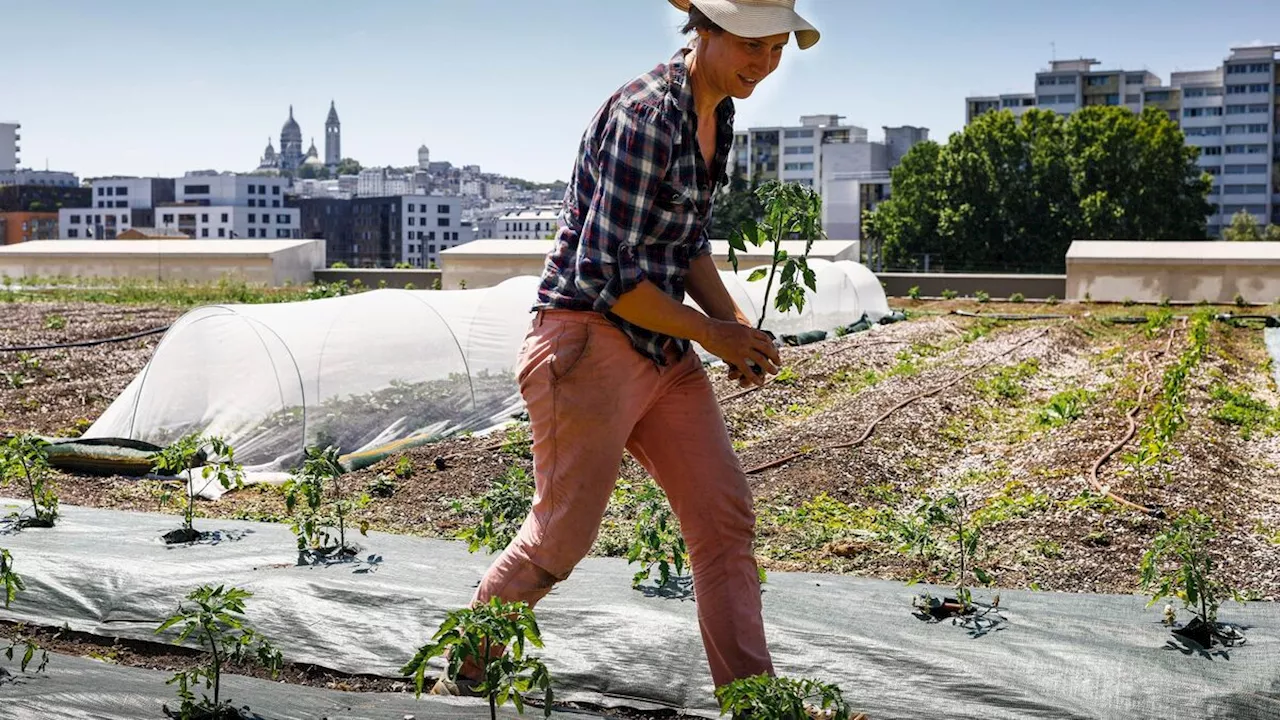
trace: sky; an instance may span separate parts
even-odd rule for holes
[[[179,176],[189,170],[249,171],[255,168],[269,138],[279,151],[279,133],[292,105],[307,146],[313,137],[323,158],[325,117],[332,99],[342,120],[342,154],[369,166],[414,166],[419,145],[428,145],[433,159],[541,182],[567,179],[583,130],[614,89],[671,57],[683,44],[680,14],[664,0],[177,0],[0,0],[0,69],[0,122],[21,122],[22,166],[74,172],[82,178],[109,175]],[[905,3],[859,0],[797,0],[797,7],[824,35],[811,50],[787,49],[779,70],[737,106],[737,128],[797,124],[801,114],[838,114],[880,138],[882,126],[923,125],[940,142],[963,126],[966,95],[1033,91],[1034,74],[1056,59],[1095,58],[1103,69],[1150,70],[1167,82],[1172,71],[1216,68],[1235,46],[1280,42],[1280,2],[1220,0],[1215,11],[1202,0],[1079,0],[1068,5],[1030,0],[917,0]]]

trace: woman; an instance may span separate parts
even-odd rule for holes
[[[751,494],[733,448],[710,383],[691,340],[731,365],[730,376],[746,386],[777,372],[779,358],[771,337],[754,329],[725,289],[713,260],[707,233],[713,193],[723,180],[733,135],[734,99],[745,99],[775,70],[793,32],[802,50],[818,42],[819,32],[794,12],[794,0],[669,0],[690,15],[684,33],[696,33],[696,41],[665,63],[625,85],[609,98],[586,131],[565,200],[556,247],[549,253],[530,331],[516,369],[532,428],[536,491],[532,511],[517,536],[487,571],[473,600],[479,605],[494,597],[534,605],[570,573],[591,548],[616,481],[625,447],[667,493],[689,548],[702,636],[715,686],[773,670],[762,621],[758,573],[753,553],[754,517]],[[478,671],[468,663],[458,686],[442,680],[433,693],[465,693]],[[703,312],[682,303],[686,291]]]

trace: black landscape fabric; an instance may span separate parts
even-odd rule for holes
[[[926,623],[913,616],[909,599],[922,588],[897,583],[826,575],[772,573],[763,591],[769,638],[778,674],[837,682],[851,706],[876,720],[917,718],[1054,719],[1116,718],[1280,720],[1280,605],[1225,603],[1219,619],[1246,627],[1247,644],[1210,654],[1184,649],[1161,623],[1160,607],[1147,609],[1144,597],[1003,591],[1000,611],[1006,621],[978,637],[951,622]],[[253,591],[246,610],[251,623],[282,649],[286,659],[346,672],[399,677],[398,670],[431,635],[447,611],[466,605],[490,557],[468,553],[461,543],[373,533],[356,539],[365,546],[358,563],[299,567],[294,537],[284,525],[197,519],[197,529],[215,532],[212,538],[190,546],[166,546],[159,536],[179,525],[175,516],[66,507],[57,527],[0,535],[0,545],[9,549],[28,588],[1,618],[146,641],[187,592],[202,584],[230,584]],[[630,587],[634,567],[614,559],[589,559],[537,607],[547,648],[538,652],[553,675],[558,699],[608,706],[670,706],[717,717],[692,598]],[[993,591],[977,589],[974,600],[985,602]]]

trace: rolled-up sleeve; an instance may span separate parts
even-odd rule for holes
[[[646,278],[637,256],[642,251],[647,220],[671,159],[673,135],[658,109],[645,105],[617,107],[606,121],[594,158],[599,175],[589,209],[585,214],[575,267],[576,287],[593,303],[593,310],[608,312],[620,297]]]

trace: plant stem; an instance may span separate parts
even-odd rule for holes
[[[27,480],[33,503],[33,508],[37,520],[41,519],[41,513],[39,504],[37,498],[37,494],[34,480],[32,479],[30,471],[25,458],[19,455],[19,461],[22,467]]]
[[[960,546],[960,573],[958,579],[958,588],[963,589],[965,580],[966,566],[966,546],[964,534],[963,515],[963,507],[958,507],[956,517]],[[962,599],[963,603],[967,606]]]
[[[221,663],[217,645],[212,635],[211,629],[207,623],[202,623],[205,634],[211,648],[213,656],[213,674],[214,696],[213,700],[215,709],[219,706],[220,684],[220,671]]]
[[[774,239],[771,267],[762,304],[761,313],[756,329],[761,331],[768,308],[769,300],[769,296],[777,270],[778,262],[778,254],[782,237],[782,226],[780,226]]]

